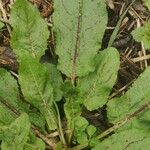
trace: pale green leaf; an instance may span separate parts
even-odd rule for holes
[[[120,63],[119,58],[119,54],[115,48],[109,48],[102,51],[98,55],[96,59],[96,68],[95,72],[91,73],[88,75],[84,77],[79,79],[77,88],[79,89],[80,93],[81,96],[84,101],[84,105],[86,106],[88,110],[93,110],[103,106],[107,101],[107,99],[116,81],[117,77],[117,75]]]
[[[143,42],[144,43],[144,47],[147,49],[150,49],[150,39],[149,41],[150,37],[150,21],[148,21],[144,26],[136,29],[132,32],[132,34],[134,38],[137,42]]]
[[[107,19],[106,1],[104,0],[71,0],[73,1],[67,0],[55,0],[54,3],[54,8],[55,10],[53,16],[54,27],[54,31],[56,34],[56,53],[59,57],[58,62],[58,69],[62,71],[62,73],[63,73],[69,77],[74,80],[75,76],[82,76],[86,75],[90,72],[94,71],[95,67],[94,62],[94,58],[101,46],[103,36],[106,26],[108,17]]]
[[[42,19],[38,10],[35,6],[31,5],[27,0],[16,0],[15,4],[12,7],[10,17],[10,23],[13,28],[13,30],[11,40],[11,46],[18,56],[21,55],[25,54],[24,53],[23,51],[27,51],[34,56],[37,56],[37,58],[41,57],[44,53],[44,52],[47,47],[47,40],[49,36],[49,33],[48,28],[46,22]]]
[[[91,150],[101,150],[99,149],[106,150],[126,150],[124,149],[131,150],[145,150],[145,147],[148,150],[150,147],[149,143],[150,139],[150,133],[146,131],[141,129],[142,130],[134,129],[129,129],[131,130],[127,130],[117,133],[113,134],[113,135],[107,138],[106,138],[101,142],[94,148]]]
[[[49,129],[52,130],[56,129],[57,125],[56,120],[56,114],[54,110],[53,89],[51,83],[51,79],[50,72],[47,67],[46,67],[38,62],[36,59],[32,59],[32,57],[27,55],[26,56],[21,58],[19,72],[19,83],[20,83],[23,94],[26,100],[27,101],[38,109],[40,110],[40,111],[44,116],[47,122]]]
[[[3,128],[3,132],[0,132],[0,136],[2,140],[1,149],[2,150],[22,150],[24,149],[24,145],[25,145],[28,139],[30,128],[30,124],[28,115],[24,113],[25,114],[23,114],[12,123],[11,124],[10,126],[6,127]]]
[[[117,122],[122,119],[131,114],[139,109],[144,105],[149,103],[150,99],[150,90],[149,86],[150,80],[150,67],[148,67],[140,76],[134,83],[130,89],[124,95],[119,98],[117,98],[110,100],[107,106],[108,116],[109,120],[113,123]]]

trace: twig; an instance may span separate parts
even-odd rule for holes
[[[59,135],[60,139],[64,146],[65,144],[66,146],[66,141],[64,135],[61,122],[60,115],[58,107],[56,103],[54,103],[56,110],[58,118],[58,127]]]
[[[130,59],[135,63],[136,62],[140,62],[141,61],[150,59],[150,55],[147,55],[139,57]]]

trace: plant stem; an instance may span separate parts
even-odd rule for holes
[[[81,150],[87,147],[88,145],[89,144],[85,144],[81,145],[78,145],[72,148],[72,150]]]
[[[58,126],[59,136],[61,141],[63,145],[66,145],[66,143],[63,131],[61,122],[59,110],[57,105],[55,101],[54,104],[57,112],[58,118]]]

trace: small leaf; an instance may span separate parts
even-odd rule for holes
[[[94,125],[89,125],[86,130],[90,138],[93,136],[96,131],[96,127],[92,126]]]
[[[80,93],[81,96],[84,101],[84,105],[86,106],[88,110],[93,110],[103,106],[107,101],[107,99],[114,85],[116,80],[120,62],[119,59],[119,54],[115,48],[109,48],[101,52],[98,55],[96,61],[97,61],[96,65],[97,64],[95,72],[91,73],[88,75],[84,77],[79,79],[78,86],[77,88],[79,89]]]
[[[54,27],[54,31],[56,34],[56,53],[59,57],[58,62],[58,69],[62,71],[62,73],[63,73],[72,79],[73,79],[77,76],[82,76],[86,75],[90,72],[94,71],[95,67],[94,62],[94,58],[101,46],[103,36],[107,23],[107,19],[108,19],[107,15],[106,4],[105,0],[72,0],[70,3],[70,0],[55,0],[54,3],[54,8],[55,10],[53,16]]]
[[[150,90],[149,86],[150,80],[150,67],[148,67],[140,76],[134,83],[130,89],[121,97],[110,100],[107,106],[108,116],[109,120],[113,123],[115,123],[124,118],[130,114],[131,114],[139,109],[144,105],[149,103],[150,99]]]
[[[23,114],[13,122],[10,126],[3,128],[3,131],[2,136],[0,132],[0,136],[2,139],[1,150],[23,150],[26,143],[27,142],[30,129],[30,124],[28,115],[24,113],[25,114]]]
[[[89,124],[87,120],[83,117],[77,117],[75,118],[74,119],[74,136],[79,144],[87,144],[88,142],[88,137],[86,132],[85,132],[88,125]]]
[[[150,29],[149,31],[150,27],[150,21],[149,21],[143,26],[145,27],[141,27],[136,29],[132,32],[132,34],[134,38],[137,42],[143,42],[146,49],[150,49],[150,39],[149,41],[150,37]]]
[[[68,85],[70,89],[67,89],[68,91],[65,96],[65,98],[66,102],[64,106],[65,113],[67,120],[69,130],[70,129],[74,129],[74,124],[75,118],[80,116],[81,114],[81,102],[77,99],[78,97],[78,92],[75,88],[71,87],[70,86],[68,83],[64,85]]]
[[[130,150],[138,149],[141,150],[146,147],[149,148],[150,135],[149,132],[145,131],[146,130],[131,129],[130,130],[126,130],[118,133],[116,133],[111,136],[107,138],[101,142],[94,148],[91,150],[101,150],[99,149],[106,150],[104,149],[111,150],[121,150],[125,149]]]
[[[30,133],[28,142],[25,144],[24,149],[25,150],[45,150],[45,143],[39,138],[34,135],[35,134]]]
[[[26,56],[21,58],[19,72],[19,82],[21,86],[22,91],[25,98],[28,102],[36,107],[36,108],[40,110],[40,111],[44,116],[47,122],[50,131],[56,129],[57,125],[57,123],[56,114],[54,110],[53,89],[51,83],[51,78],[50,74],[51,74],[47,67],[46,67],[38,62],[35,58],[34,60],[31,56],[26,55]]]
[[[10,17],[10,22],[13,29],[11,40],[11,46],[18,56],[23,55],[24,55],[24,51],[28,51],[29,53],[35,57],[36,55],[38,59],[43,55],[45,50],[47,47],[47,40],[49,36],[49,33],[48,28],[46,22],[42,19],[38,10],[35,6],[31,5],[27,0],[16,0],[15,4],[12,7]]]

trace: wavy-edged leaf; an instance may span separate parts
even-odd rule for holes
[[[13,29],[11,40],[11,46],[18,56],[19,55],[23,55],[23,51],[27,51],[34,56],[37,56],[37,58],[41,57],[44,53],[44,52],[47,47],[47,40],[49,36],[49,33],[48,28],[46,22],[42,19],[38,10],[35,6],[31,5],[27,0],[16,0],[15,4],[12,7],[10,17],[10,22]]]
[[[117,133],[114,134],[101,142],[94,148],[91,150],[100,150],[98,149],[107,150],[126,150],[124,149],[130,150],[134,150],[135,148],[135,150],[139,149],[140,150],[144,150],[145,148],[149,149],[150,133],[146,131],[141,129],[142,130],[135,129],[131,129],[129,130],[125,130],[121,132]]]
[[[96,59],[96,68],[95,72],[91,73],[88,75],[84,77],[79,79],[78,86],[77,88],[79,89],[80,93],[81,96],[84,101],[84,105],[86,106],[88,110],[93,110],[103,106],[107,101],[107,99],[114,85],[117,78],[117,75],[120,63],[120,60],[118,51],[114,48],[109,48],[102,51],[98,55]]]
[[[149,41],[150,37],[150,29],[149,31],[150,25],[150,21],[148,21],[144,26],[136,29],[132,32],[132,34],[134,38],[137,42],[143,42],[146,49],[150,49],[150,39]]]
[[[1,150],[23,150],[24,146],[26,143],[28,139],[30,129],[30,125],[29,118],[27,114],[24,113],[19,117],[12,123],[11,124],[11,125],[7,127],[3,127],[0,132],[0,139],[2,139]]]
[[[149,86],[150,80],[150,67],[148,67],[140,76],[134,83],[130,89],[124,95],[119,98],[111,99],[107,105],[107,107],[108,117],[111,122],[114,123],[124,118],[130,114],[131,114],[142,107],[144,105],[149,103],[150,101],[150,90]]]
[[[62,71],[65,74],[72,79],[73,79],[77,76],[82,76],[86,75],[90,72],[94,71],[95,67],[94,62],[94,58],[99,48],[101,48],[101,44],[103,36],[106,26],[107,22],[107,18],[106,1],[104,0],[72,0],[70,3],[70,0],[55,0],[54,3],[54,9],[55,9],[53,17],[54,27],[54,31],[56,34],[56,53],[59,57],[58,64],[58,69]]]
[[[48,69],[48,68],[41,64],[35,59],[34,59],[30,56],[26,55],[26,57],[22,57],[20,62],[19,77],[19,83],[20,83],[23,94],[26,100],[27,101],[31,104],[35,106],[36,108],[40,110],[40,111],[44,116],[47,122],[49,129],[52,130],[56,129],[57,125],[56,114],[55,114],[53,102],[54,102],[53,97],[53,89],[51,83],[51,79],[50,72]]]

